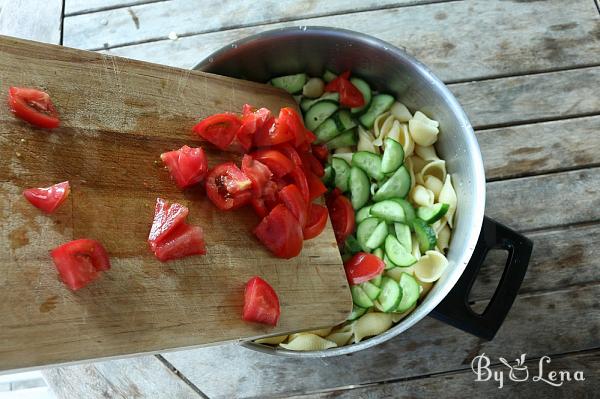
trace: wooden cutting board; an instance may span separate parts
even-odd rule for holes
[[[276,112],[283,106],[296,106],[289,94],[265,85],[208,74],[0,36],[0,98],[6,98],[9,86],[37,87],[48,91],[61,116],[62,126],[52,131],[37,129],[13,117],[4,100],[0,101],[0,316],[0,370],[12,369],[204,345],[332,325],[343,321],[351,309],[351,299],[330,222],[320,237],[306,242],[301,256],[290,260],[275,259],[250,233],[259,220],[250,209],[221,213],[207,199],[202,188],[179,191],[158,159],[161,153],[187,144],[194,147],[204,143],[190,133],[193,125],[203,117],[224,111],[239,112],[244,103],[267,107]],[[149,250],[146,241],[157,196],[182,203],[190,208],[189,222],[204,227],[209,254],[166,263],[159,262]],[[112,269],[86,288],[73,293],[61,283],[47,251],[67,241],[82,237],[100,240],[111,255]],[[277,291],[281,304],[281,320],[276,328],[242,322],[243,284],[253,275],[263,276]],[[72,193],[57,213],[48,216],[31,206],[21,195],[25,188],[46,186],[69,179]],[[240,153],[220,151],[204,144],[211,167],[226,160],[239,161]]]

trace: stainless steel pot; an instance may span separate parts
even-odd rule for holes
[[[384,333],[360,343],[324,351],[296,352],[248,342],[242,345],[264,352],[297,357],[318,357],[342,355],[371,347],[392,338],[410,327],[427,315],[431,314],[451,324],[490,340],[500,326],[515,297],[526,270],[532,246],[529,240],[485,217],[484,229],[485,178],[480,150],[470,123],[462,108],[447,87],[424,65],[400,49],[378,39],[352,31],[321,27],[297,27],[268,31],[236,42],[214,53],[195,67],[204,71],[262,82],[266,82],[269,78],[304,71],[313,76],[321,76],[325,69],[336,71],[349,70],[368,81],[376,90],[393,94],[411,109],[419,109],[439,121],[441,133],[436,147],[453,178],[458,199],[455,225],[448,254],[449,267],[422,302],[410,315]],[[509,259],[498,289],[483,315],[476,315],[467,304],[468,293],[488,250],[495,247],[509,249]]]

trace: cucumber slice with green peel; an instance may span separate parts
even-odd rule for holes
[[[365,110],[369,107],[371,101],[372,95],[371,89],[367,82],[359,78],[354,77],[349,80],[359,91],[363,96],[364,101],[364,105],[360,107],[351,108],[351,114],[358,114]]]
[[[362,125],[368,129],[372,128],[377,117],[385,112],[390,109],[395,100],[393,96],[385,94],[380,94],[373,97],[369,106],[365,114],[364,114],[358,119]]]
[[[361,245],[359,243],[356,238],[352,235],[348,236],[345,242],[345,247],[344,245],[346,252],[348,252],[354,254],[361,251],[362,249]]]
[[[358,167],[368,174],[371,177],[376,180],[381,180],[384,176],[381,167],[381,156],[367,151],[359,151],[354,153],[352,160],[352,166]]]
[[[332,115],[332,118],[335,122],[339,131],[341,132],[346,131],[353,128],[357,126],[357,123],[353,120],[349,111],[344,109],[339,111]]]
[[[380,306],[380,310],[384,312],[390,312],[396,309],[401,300],[403,293],[398,282],[388,277],[383,277],[380,288],[380,293],[377,300]]]
[[[385,264],[385,270],[393,269],[394,268],[399,267],[391,261],[387,255],[388,254],[385,254],[383,260]]]
[[[405,222],[409,227],[412,231],[413,229],[413,224],[414,220],[416,217],[416,213],[413,207],[407,200],[400,198],[392,198],[391,200],[395,201],[396,202],[402,206],[405,214]]]
[[[316,143],[319,144],[329,141],[340,135],[342,132],[338,130],[335,121],[331,118],[326,119],[319,127],[314,130],[314,133],[317,138]]]
[[[362,208],[356,212],[355,217],[355,221],[357,224],[361,222],[365,219],[371,216],[370,211],[372,205],[370,205]]]
[[[319,102],[314,105],[305,113],[304,120],[306,128],[312,131],[314,131],[333,114],[339,109],[339,105],[336,102],[328,100],[324,100]]]
[[[320,97],[315,99],[303,98],[300,102],[300,106],[303,112],[307,112],[311,107],[319,102],[326,100],[337,102],[339,102],[339,93],[335,92],[326,92]]]
[[[403,313],[413,306],[419,298],[419,285],[414,277],[406,273],[402,273],[399,281],[399,285],[402,291],[402,296],[401,300],[394,311],[395,312]]]
[[[356,234],[356,238],[361,248],[365,252],[370,252],[370,249],[365,245],[370,237],[379,224],[381,222],[376,218],[368,218],[359,223],[357,229]]]
[[[382,171],[385,174],[395,172],[403,164],[404,160],[404,152],[403,148],[401,144],[395,140],[391,138],[386,138],[385,143],[385,150],[383,154],[381,165]]]
[[[378,298],[381,292],[381,290],[378,286],[371,283],[367,281],[361,284],[360,285],[360,286],[370,299],[374,301]]]
[[[395,223],[394,226],[396,237],[402,246],[410,252],[412,249],[412,240],[410,228],[406,224],[402,223]]]
[[[370,280],[369,281],[373,284],[379,287],[381,284],[382,279],[382,275],[378,275]]]
[[[324,167],[324,173],[321,179],[324,184],[329,187],[333,185],[334,183],[334,171],[331,165],[332,164],[326,164]]]
[[[416,263],[417,259],[412,255],[412,253],[401,245],[397,238],[390,234],[385,240],[385,253],[394,264],[400,267],[406,267],[410,266],[415,263]]]
[[[373,306],[373,302],[365,292],[359,285],[354,285],[350,287],[351,291],[352,298],[355,305],[364,308],[368,308]]]
[[[438,203],[428,207],[419,207],[417,210],[416,215],[421,219],[427,223],[431,224],[437,221],[443,217],[447,212],[449,208],[449,205],[445,203]]]
[[[379,258],[383,260],[384,252],[382,248],[375,248],[372,253]]]
[[[357,135],[355,130],[348,130],[350,131],[344,132],[326,143],[327,148],[330,150],[339,148],[344,147],[351,147],[357,145]]]
[[[435,232],[432,227],[422,220],[417,217],[414,221],[413,224],[416,239],[417,239],[421,253],[434,249],[437,242]]]
[[[349,321],[353,321],[361,317],[362,315],[366,313],[367,309],[365,308],[359,307],[355,305],[353,305],[353,309],[351,313],[348,317],[347,320]]]
[[[270,83],[274,86],[283,89],[292,94],[300,92],[307,80],[307,76],[304,72],[299,74],[289,75],[273,78],[271,79]]]
[[[403,198],[410,192],[411,182],[410,174],[403,164],[387,181],[384,182],[378,189],[372,199],[376,202],[396,197]]]
[[[388,222],[405,222],[405,216],[403,207],[396,202],[391,200],[386,200],[379,202],[375,203],[371,208],[370,213],[374,216],[378,217]]]
[[[384,244],[386,238],[389,233],[387,225],[385,221],[381,221],[377,226],[365,244],[366,247],[372,250],[379,247]]]
[[[323,75],[323,79],[325,82],[329,82],[337,78],[337,75],[329,70],[325,70],[324,74]]]
[[[343,192],[347,192],[349,188],[350,171],[351,169],[350,165],[345,161],[343,159],[334,157],[331,164],[334,171],[334,181],[335,187],[339,188]]]
[[[352,166],[350,172],[349,188],[351,195],[351,202],[354,209],[357,210],[361,208],[368,202],[370,195],[370,183],[369,179],[367,175],[364,171],[357,167]]]

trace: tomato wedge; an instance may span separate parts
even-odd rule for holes
[[[300,166],[296,166],[293,171],[289,175],[292,181],[298,188],[302,194],[304,200],[307,205],[310,201],[310,190],[306,175]]]
[[[327,192],[327,188],[319,177],[310,170],[305,170],[305,174],[309,190],[309,200],[311,201],[321,196]]]
[[[157,245],[161,243],[173,230],[184,224],[189,212],[188,208],[178,203],[171,203],[161,198],[157,198],[155,206],[155,212],[153,221],[148,238],[148,242],[153,251],[156,249]]]
[[[277,257],[288,259],[297,256],[301,251],[303,244],[302,230],[295,216],[290,212],[286,206],[282,204],[277,204],[270,212],[259,224],[254,230],[254,233],[261,242]]]
[[[210,200],[221,210],[231,210],[239,208],[247,204],[252,199],[252,181],[232,162],[226,162],[215,167],[211,170],[206,180],[206,193]]]
[[[347,71],[340,75],[325,86],[325,91],[330,92],[338,92],[340,95],[340,104],[349,107],[359,107],[365,104],[364,98],[361,92],[350,82],[349,77],[350,76],[349,71]]]
[[[246,103],[243,107],[241,126],[237,133],[236,137],[246,152],[250,150],[252,146],[256,132],[260,130],[266,129],[268,130],[274,124],[275,119],[269,110],[265,108],[261,108],[256,110]]]
[[[206,254],[206,250],[203,230],[198,226],[191,226],[184,223],[169,233],[155,248],[155,255],[160,261],[164,262],[193,255],[202,255]]]
[[[306,225],[307,213],[307,205],[300,191],[296,185],[290,184],[279,191],[279,197],[283,203],[288,209],[296,218],[302,228]]]
[[[272,125],[270,120],[264,124],[262,128],[257,130],[254,136],[254,144],[258,147],[271,146],[288,142],[295,140],[295,135],[293,130],[289,128],[288,124],[280,122],[278,119],[273,121]]]
[[[242,317],[243,321],[256,322],[274,326],[277,324],[280,316],[280,306],[278,296],[270,285],[260,277],[254,276],[246,283],[244,295],[244,303]]]
[[[161,159],[168,169],[172,177],[175,181],[178,187],[185,188],[200,182],[205,178],[208,172],[208,164],[206,156],[202,148],[191,148],[185,145],[178,150],[168,152],[161,154]]]
[[[327,203],[329,212],[337,243],[341,246],[345,243],[347,237],[354,232],[355,224],[355,217],[354,210],[350,201],[344,195],[340,195],[330,198]]]
[[[304,168],[310,168],[310,171],[320,177],[324,176],[324,168],[320,161],[312,154],[309,152],[304,152],[299,154],[302,160]]]
[[[385,263],[378,257],[372,254],[361,252],[359,252],[346,262],[344,266],[348,281],[352,285],[356,285],[368,281],[382,273],[385,267]]]
[[[250,155],[255,159],[266,165],[270,169],[274,176],[281,178],[291,172],[294,167],[292,161],[281,152],[273,149],[262,149],[254,152]]]
[[[43,91],[31,88],[14,87],[10,87],[8,99],[11,111],[19,118],[33,125],[38,127],[50,129],[58,127],[60,123],[59,116],[48,94]]]
[[[252,190],[255,197],[261,197],[264,189],[265,185],[270,181],[272,174],[270,170],[266,165],[255,159],[249,155],[244,155],[242,162],[242,172],[251,180],[252,184]]]
[[[301,146],[306,140],[305,127],[304,127],[302,119],[295,110],[289,107],[285,107],[280,110],[278,118],[278,124],[286,126],[289,131],[293,134],[294,138],[294,146],[297,147]]]
[[[277,147],[279,151],[283,153],[288,159],[290,159],[295,166],[302,166],[302,160],[300,156],[296,150],[289,144],[284,144]]]
[[[62,281],[72,290],[77,290],[84,287],[98,277],[101,271],[109,270],[111,266],[107,252],[102,245],[97,241],[89,239],[78,239],[59,246],[51,251],[51,256]]]
[[[308,209],[308,213],[306,225],[303,229],[303,234],[304,240],[312,239],[320,234],[324,229],[326,225],[327,221],[328,212],[326,207],[317,204],[311,203]]]
[[[46,213],[54,213],[67,198],[70,192],[70,186],[68,181],[65,181],[46,188],[32,188],[24,190],[23,195],[32,205]]]
[[[329,154],[329,152],[325,144],[317,145],[313,144],[312,147],[312,153],[317,159],[323,163],[327,161]]]
[[[236,115],[232,113],[223,113],[210,116],[204,119],[193,127],[193,131],[198,135],[213,144],[220,149],[223,150],[227,149],[233,140],[242,125],[241,119]]]

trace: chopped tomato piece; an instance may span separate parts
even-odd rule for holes
[[[257,110],[253,109],[250,105],[246,104],[243,107],[241,126],[237,133],[237,139],[245,150],[245,151],[249,151],[252,146],[256,132],[260,130],[266,129],[268,130],[274,123],[275,119],[269,110],[265,108],[261,108]]]
[[[301,146],[306,140],[305,129],[302,119],[295,110],[289,107],[285,107],[280,110],[278,118],[278,124],[281,125],[286,126],[289,131],[293,134],[294,138],[294,146],[297,147]]]
[[[311,144],[315,142],[317,138],[315,134],[311,131],[307,129],[305,129],[306,142],[307,144]],[[308,151],[308,148],[307,149]]]
[[[296,166],[292,172],[291,171],[290,177],[292,181],[298,188],[302,194],[306,204],[310,203],[310,190],[306,175],[300,166]]]
[[[320,234],[324,229],[326,225],[327,221],[328,212],[326,207],[317,204],[311,203],[308,209],[308,213],[306,225],[303,229],[303,234],[304,240],[312,239]]]
[[[161,154],[161,159],[169,170],[172,178],[174,179],[178,187],[183,188],[193,185],[202,181],[206,176],[208,172],[208,164],[206,156],[202,148],[191,148],[185,145],[178,150],[168,152]]]
[[[51,251],[51,256],[62,281],[72,290],[77,290],[85,286],[94,280],[99,276],[99,272],[109,270],[111,266],[107,252],[101,244],[97,241],[89,239],[78,239],[59,246]]]
[[[261,242],[277,257],[288,259],[297,256],[301,251],[303,244],[302,230],[297,220],[284,204],[277,204],[271,211],[259,224],[254,230],[254,233]]]
[[[267,207],[263,198],[252,198],[251,201],[251,205],[256,215],[260,217],[261,218],[263,218],[268,215],[269,211]]]
[[[274,326],[277,324],[280,316],[280,306],[278,296],[270,285],[265,281],[259,277],[254,276],[246,283],[244,295],[244,302],[242,319],[251,322],[256,322]]]
[[[266,165],[255,159],[249,155],[244,155],[242,162],[242,172],[251,180],[252,184],[252,190],[255,197],[261,197],[264,189],[265,185],[270,181],[272,174],[270,170]]]
[[[295,166],[302,166],[302,160],[300,156],[296,150],[291,145],[286,143],[286,144],[278,146],[278,150],[284,154],[288,159],[290,159]]]
[[[285,143],[291,141],[295,139],[293,132],[289,129],[287,125],[280,123],[274,120],[272,124],[267,124],[261,129],[257,131],[254,137],[254,144],[258,147],[270,146]]]
[[[385,267],[385,263],[378,257],[372,254],[361,252],[359,252],[346,262],[344,266],[348,281],[352,285],[356,285],[368,281],[382,273]]]
[[[333,198],[329,198],[327,203],[330,217],[338,245],[343,245],[349,235],[353,233],[355,226],[355,217],[354,210],[350,201],[344,195],[338,195]]]
[[[222,113],[210,116],[195,125],[193,129],[196,134],[215,145],[222,150],[225,150],[230,145],[239,129],[242,124],[241,119],[237,115],[230,113]]]
[[[272,149],[263,149],[255,151],[250,155],[258,161],[266,165],[276,177],[281,177],[291,172],[294,167],[292,161],[279,151]]]
[[[295,184],[290,184],[279,191],[279,196],[281,200],[286,206],[289,210],[296,218],[302,228],[306,225],[307,213],[307,205],[301,193]]]
[[[338,92],[340,95],[340,104],[349,107],[359,107],[365,104],[364,98],[361,92],[349,81],[349,70],[328,83],[325,87],[325,91],[330,92]]]
[[[320,161],[312,154],[309,152],[304,152],[300,154],[303,164],[304,168],[309,168],[313,173],[320,177],[324,176],[324,168]]]
[[[184,223],[169,233],[156,247],[155,254],[158,259],[163,262],[170,260],[178,259],[192,255],[202,255],[206,254],[206,250],[203,231],[199,226],[191,226]]]
[[[313,144],[312,147],[312,153],[317,159],[323,163],[327,161],[329,154],[329,152],[325,144],[317,145]]]
[[[169,234],[180,226],[183,225],[189,212],[188,208],[178,203],[171,203],[161,198],[157,198],[155,206],[155,212],[153,221],[149,235],[148,241],[153,251],[156,249],[157,245],[164,241]]]
[[[321,179],[315,174],[311,170],[306,170],[305,173],[306,178],[309,190],[309,202],[321,196],[328,191]]]
[[[43,91],[31,88],[9,87],[9,105],[12,112],[19,118],[33,125],[38,127],[50,129],[58,127],[60,123],[59,116],[48,94]]]
[[[67,198],[70,192],[70,186],[68,181],[65,181],[46,188],[34,188],[26,189],[23,193],[24,197],[33,205],[44,212],[48,213],[52,213],[57,210],[60,206]]]
[[[206,180],[206,193],[210,200],[221,210],[231,210],[239,208],[247,204],[252,199],[252,182],[233,162],[227,162],[216,166],[211,170]]]

